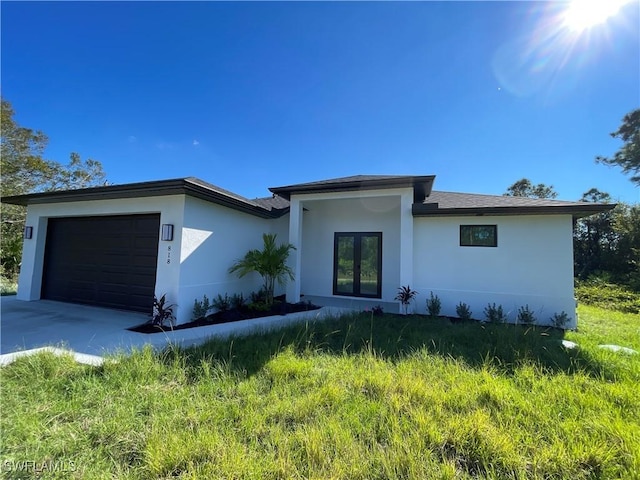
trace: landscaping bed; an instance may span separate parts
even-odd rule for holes
[[[291,313],[316,310],[322,307],[314,305],[309,302],[287,303],[282,296],[277,298],[273,305],[269,308],[264,307],[259,309],[253,308],[249,305],[244,305],[239,308],[233,308],[223,311],[219,311],[186,323],[181,324],[174,326],[167,325],[161,326],[147,323],[126,329],[139,333],[151,334],[199,327],[234,322],[244,320],[280,315],[286,315]]]

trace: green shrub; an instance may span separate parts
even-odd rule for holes
[[[472,313],[469,306],[465,303],[464,302],[460,302],[456,307],[456,313],[461,320],[471,320],[472,316]]]
[[[257,302],[252,302],[248,304],[248,309],[251,310],[261,312],[265,312],[270,310],[272,306],[263,301],[259,301]]]
[[[567,324],[568,324],[570,319],[568,314],[564,311],[560,312],[562,313],[555,313],[550,319],[555,327],[558,328],[564,329]]]
[[[17,291],[17,283],[8,278],[4,276],[0,276],[0,295],[15,295]]]
[[[436,317],[440,314],[441,310],[441,301],[438,296],[431,291],[430,294],[430,298],[426,302],[427,310],[428,314],[432,317]]]
[[[493,304],[488,304],[484,310],[484,314],[487,321],[493,323],[503,323],[506,321],[506,317],[504,314],[503,309],[501,305],[496,306],[494,302]]]
[[[211,307],[210,302],[208,298],[205,293],[202,301],[194,300],[194,304],[192,317],[195,320],[206,316]]]
[[[226,292],[223,298],[219,293],[217,296],[212,302],[212,306],[218,310],[218,311],[223,312],[229,310],[229,309],[231,305],[231,301],[228,295],[227,296]]]
[[[517,320],[518,323],[527,324],[532,324],[536,323],[536,318],[533,311],[530,310],[528,304],[518,309]]]
[[[251,292],[250,297],[250,302],[251,304],[260,303],[266,303],[267,298],[267,294],[266,289],[262,288],[257,292]]]
[[[627,280],[627,284],[630,289],[635,293],[640,294],[640,268],[639,270],[634,272],[630,273]]]
[[[640,313],[640,293],[636,293],[622,286],[606,282],[596,279],[592,279],[584,282],[578,282],[575,289],[575,294],[579,302],[585,304],[626,313],[632,313],[636,314]]]
[[[244,306],[245,302],[245,300],[242,293],[238,294],[233,294],[230,299],[230,304],[233,309],[240,310]]]

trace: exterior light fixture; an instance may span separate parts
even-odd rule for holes
[[[32,239],[33,231],[33,227],[31,226],[25,226],[24,231],[24,239]]]
[[[172,241],[173,239],[174,229],[174,225],[172,224],[164,224],[162,225],[161,236],[161,240],[164,241]]]

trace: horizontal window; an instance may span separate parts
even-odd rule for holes
[[[460,225],[460,246],[497,247],[497,225]]]

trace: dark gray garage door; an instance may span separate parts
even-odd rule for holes
[[[54,300],[145,312],[151,312],[155,285],[160,215],[144,215],[56,218],[49,219],[44,264],[42,298]]]

